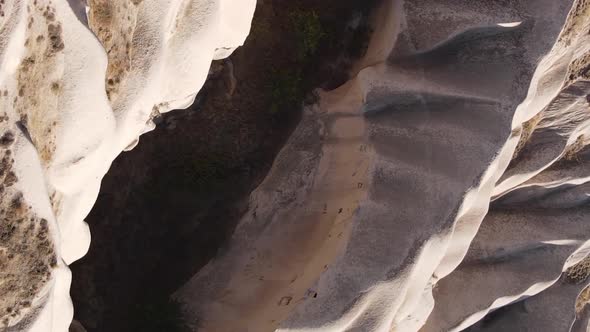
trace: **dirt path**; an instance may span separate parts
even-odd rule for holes
[[[341,251],[346,242],[352,218],[360,202],[366,196],[366,183],[372,152],[364,143],[365,127],[363,115],[359,112],[362,100],[358,86],[354,82],[321,96],[321,105],[315,115],[322,124],[324,133],[321,139],[325,142],[308,199],[288,218],[297,222],[282,222],[269,226],[264,235],[258,238],[250,252],[242,254],[241,266],[217,297],[211,300],[200,327],[204,331],[270,331],[275,329],[282,320],[286,319],[297,303],[310,296],[315,296],[314,291],[310,289],[322,273]],[[182,294],[191,293],[190,285]]]

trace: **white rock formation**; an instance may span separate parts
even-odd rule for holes
[[[0,205],[0,325],[11,331],[66,331],[72,319],[72,304],[69,298],[70,272],[66,266],[86,253],[90,239],[88,227],[83,220],[96,200],[101,180],[113,160],[121,151],[134,145],[141,134],[153,128],[152,118],[155,113],[189,106],[206,78],[211,60],[227,56],[247,37],[255,4],[253,0],[89,0],[87,21],[83,3],[78,0],[2,0],[0,4],[0,142],[2,186]]]

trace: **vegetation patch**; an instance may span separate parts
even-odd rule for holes
[[[309,61],[309,57],[313,56],[318,49],[321,41],[328,36],[325,31],[325,28],[322,24],[319,17],[315,11],[311,10],[305,10],[297,9],[290,14],[289,16],[291,27],[295,34],[296,38],[297,48],[296,52],[297,58],[301,61]]]
[[[270,96],[272,101],[270,105],[270,110],[271,114],[275,114],[291,105],[295,105],[302,102],[304,95],[303,77],[300,70],[296,69],[274,69],[271,74],[270,87]]]
[[[322,42],[326,42],[328,35],[325,28],[316,12],[312,10],[306,10],[298,8],[288,14],[286,37],[292,41],[290,45],[293,48],[288,56],[289,65],[284,67],[275,67],[270,69],[270,73],[268,74],[270,103],[269,110],[271,114],[276,114],[283,110],[289,110],[295,108],[300,107],[305,97],[311,88],[309,79],[305,79],[309,67],[314,63],[314,59]]]
[[[152,296],[137,302],[131,313],[130,319],[132,331],[153,332],[187,332],[189,331],[182,319],[181,308],[179,303],[170,299],[166,296]]]

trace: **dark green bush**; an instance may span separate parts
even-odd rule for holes
[[[272,69],[270,75],[270,113],[275,114],[283,109],[295,107],[304,100],[306,89],[306,83],[303,78],[303,73],[305,69],[312,61],[321,44],[327,35],[318,15],[315,11],[309,11],[298,9],[289,14],[288,31],[294,43],[294,52],[292,58],[292,64],[288,68]]]
[[[303,93],[302,76],[300,70],[292,69],[284,69],[282,70],[274,70],[271,75],[271,100],[270,111],[273,115],[278,112],[283,108],[290,107],[302,101]]]
[[[180,304],[164,296],[152,297],[137,303],[133,310],[130,318],[132,327],[134,331],[149,332],[189,332],[184,324],[182,318]]]
[[[297,56],[298,60],[305,62],[307,61],[309,57],[313,56],[317,50],[322,40],[326,35],[326,33],[318,15],[315,11],[296,10],[289,15],[290,19],[291,29],[295,33],[297,42]]]

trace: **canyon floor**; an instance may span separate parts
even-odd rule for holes
[[[367,23],[371,2],[339,1],[266,1],[257,7],[251,33],[245,44],[229,58],[212,64],[208,81],[199,94],[195,103],[186,110],[174,111],[161,116],[154,131],[142,136],[136,148],[122,154],[116,159],[103,182],[98,200],[87,219],[90,226],[93,240],[86,256],[71,266],[74,275],[71,293],[75,308],[75,318],[89,331],[183,331],[178,305],[169,299],[170,294],[184,283],[223,248],[239,219],[248,207],[248,195],[265,177],[276,155],[301,118],[301,104],[315,101],[313,89],[320,87],[330,89],[347,80],[351,63],[365,51],[371,30]]]

